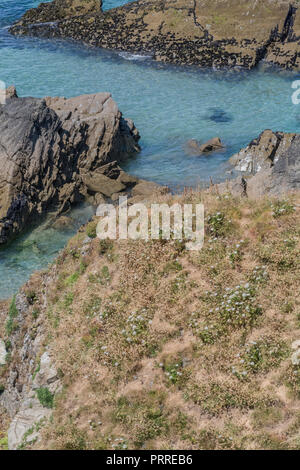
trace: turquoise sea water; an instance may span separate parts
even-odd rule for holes
[[[170,185],[174,189],[198,184],[212,177],[215,181],[226,177],[226,163],[227,159],[266,128],[285,131],[300,131],[300,106],[293,105],[291,99],[291,84],[296,75],[276,71],[258,70],[250,72],[234,71],[221,72],[163,65],[152,62],[151,58],[100,50],[76,44],[70,41],[54,40],[50,41],[33,38],[16,38],[9,35],[7,27],[27,9],[38,4],[37,0],[0,0],[0,79],[9,84],[16,84],[20,96],[35,96],[56,95],[71,96],[102,91],[110,91],[125,116],[133,119],[141,134],[142,153],[124,164],[124,169],[147,179]],[[10,248],[0,252],[0,299],[11,294],[28,276],[35,269],[46,265],[63,245],[70,234],[55,232],[50,250],[46,246],[39,252],[35,246],[43,243],[44,232],[40,229],[24,237],[35,237],[35,244],[23,250],[16,241]],[[203,157],[190,156],[185,151],[185,142],[193,137],[203,141],[218,135],[227,147],[224,151]],[[104,0],[104,8],[110,8],[126,2],[115,0]]]

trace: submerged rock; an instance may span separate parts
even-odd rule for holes
[[[297,340],[293,342],[291,346],[293,351],[295,351],[292,353],[291,360],[292,364],[296,366],[300,365],[300,340]]]
[[[50,210],[59,215],[70,207],[70,205],[85,198],[89,191],[107,193],[108,183],[114,185],[111,194],[126,187],[121,183],[110,179],[113,166],[107,166],[110,162],[121,161],[139,150],[139,134],[131,120],[125,120],[109,93],[90,94],[68,99],[48,97],[44,99],[28,98],[8,99],[5,105],[0,106],[0,162],[1,166],[0,185],[0,244],[5,243],[31,223],[37,221]],[[15,90],[11,90],[11,98],[16,98]],[[101,166],[105,168],[97,173]]]
[[[187,149],[187,152],[192,154],[195,155],[202,155],[203,153],[207,153],[219,150],[223,148],[225,148],[224,147],[219,137],[215,137],[202,144],[198,141],[196,139],[192,139],[188,141],[186,145]]]
[[[118,8],[103,12],[89,7],[87,13],[76,17],[73,10],[54,24],[50,22],[58,17],[48,13],[58,1],[53,4],[43,4],[23,16],[11,29],[12,34],[27,34],[48,37],[67,37],[95,46],[138,54],[149,54],[159,61],[208,67],[242,67],[250,70],[263,60],[267,63],[278,65],[287,69],[298,69],[300,64],[299,46],[300,36],[300,15],[297,3],[292,5],[286,0],[231,0],[176,0],[159,1],[155,0],[133,2]]]

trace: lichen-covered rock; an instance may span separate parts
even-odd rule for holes
[[[299,48],[300,34],[300,15],[297,2],[291,5],[289,1],[282,0],[202,0],[141,0],[104,12],[92,13],[77,17],[71,16],[54,23],[40,25],[29,15],[25,16],[11,28],[12,34],[26,34],[49,37],[67,37],[100,47],[139,53],[150,53],[156,60],[181,64],[191,64],[206,67],[230,67],[239,66],[249,69],[256,66],[261,60],[289,69],[298,69],[300,64]],[[46,11],[48,7],[39,7]]]
[[[29,223],[37,221],[50,209],[59,214],[69,208],[72,203],[82,200],[88,193],[89,187],[84,183],[85,179],[92,178],[98,168],[113,161],[120,161],[139,150],[138,141],[139,135],[132,122],[125,120],[109,93],[100,93],[67,99],[63,98],[50,98],[42,99],[28,98],[8,99],[5,105],[0,106],[0,163],[1,167],[0,184],[0,244],[5,243],[20,232]],[[93,192],[102,192],[100,182]],[[16,93],[12,93],[12,98],[16,98]]]

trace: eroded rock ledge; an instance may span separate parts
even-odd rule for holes
[[[240,66],[250,70],[263,60],[286,69],[299,69],[300,15],[297,2],[290,3],[284,0],[222,0],[141,0],[130,4],[104,12],[92,8],[85,14],[75,17],[71,10],[69,17],[59,18],[47,4],[28,12],[11,29],[12,34],[71,38],[94,46],[138,53],[151,53],[156,60],[179,64],[196,65],[206,67],[229,67]]]
[[[139,151],[139,134],[132,121],[124,118],[109,93],[102,93],[77,97],[68,99],[62,98],[18,98],[14,89],[10,88],[7,92],[7,100],[5,105],[0,106],[0,163],[1,167],[0,184],[0,244],[4,244],[21,231],[30,223],[37,221],[50,210],[57,215],[69,209],[72,204],[100,193],[109,196],[136,184],[138,180],[125,175],[118,166],[123,159]]]

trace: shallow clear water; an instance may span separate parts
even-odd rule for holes
[[[83,205],[73,209],[68,215],[70,218],[70,226],[65,230],[59,230],[51,227],[46,228],[46,222],[41,226],[30,231],[24,234],[9,246],[0,250],[0,299],[6,298],[15,292],[29,277],[32,272],[43,268],[49,264],[72,236],[76,233],[80,226],[88,221],[94,212],[93,207]]]
[[[226,176],[226,163],[228,157],[245,145],[265,128],[287,131],[300,131],[300,106],[293,105],[291,99],[291,84],[296,75],[276,71],[228,72],[201,71],[193,68],[183,68],[153,63],[150,58],[99,50],[65,41],[51,41],[32,38],[15,38],[9,35],[7,27],[27,9],[38,4],[36,0],[0,0],[0,79],[9,84],[16,84],[20,96],[64,95],[68,97],[80,94],[102,91],[110,91],[125,116],[132,118],[140,131],[142,150],[141,154],[129,160],[123,167],[128,171],[145,178],[169,185],[173,188],[194,185],[212,178],[216,180]],[[13,268],[8,267],[14,244],[4,258],[0,252],[0,298],[11,292],[10,284],[19,285],[34,268],[42,266],[56,254],[55,242],[50,254],[45,253],[40,264],[26,249],[26,261],[22,261],[22,250]],[[189,156],[185,151],[185,142],[193,137],[203,141],[218,135],[226,146],[224,151],[203,157]],[[120,0],[109,0],[103,3],[106,9],[126,2]],[[57,239],[57,250],[65,241],[63,235]]]

